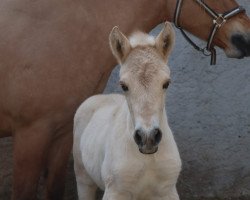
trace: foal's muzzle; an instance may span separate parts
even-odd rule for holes
[[[156,153],[158,149],[158,145],[160,142],[162,137],[162,133],[160,129],[159,128],[155,128],[149,132],[147,132],[141,129],[137,129],[134,134],[134,139],[139,148],[139,151],[144,154],[151,154]]]

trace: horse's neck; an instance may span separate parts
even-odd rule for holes
[[[138,12],[135,21],[137,21],[137,24],[134,24],[137,29],[148,32],[157,25],[163,22],[168,21],[173,22],[176,5],[177,0],[158,0],[154,1],[150,0],[134,0],[134,2],[129,1],[131,5],[134,5],[130,8],[135,10],[132,12]],[[145,10],[142,13],[141,10]]]
[[[157,25],[167,20],[171,22],[173,17],[176,1],[177,0],[154,0],[156,1],[148,0],[132,0],[128,1],[107,0],[105,3],[107,9],[105,10],[102,3],[96,3],[95,11],[101,15],[99,16],[105,15],[105,18],[101,19],[98,23],[109,24],[113,26],[118,25],[124,33],[128,34],[136,30],[140,30],[143,31],[148,32]],[[88,2],[91,6],[93,4],[93,0],[84,0],[84,3]],[[110,31],[110,27],[108,30]]]
[[[84,16],[83,19],[79,23],[79,27],[75,27],[74,31],[83,30],[84,32],[81,38],[82,45],[84,48],[80,54],[91,59],[85,59],[81,65],[75,65],[78,66],[86,66],[83,68],[79,68],[89,71],[93,70],[93,78],[91,79],[89,84],[93,86],[98,83],[94,88],[96,88],[95,93],[101,92],[104,88],[110,74],[116,63],[114,58],[109,50],[108,36],[112,28],[116,25],[127,35],[128,35],[137,30],[148,32],[161,23],[172,18],[174,12],[175,0],[133,0],[127,1],[107,0],[103,3],[95,0],[81,0],[78,7],[83,9],[79,14]],[[84,26],[84,29],[80,28]],[[83,72],[78,74],[84,74]]]
[[[174,21],[174,17],[176,6],[177,0],[165,0],[164,3],[165,1],[165,6],[164,21],[168,21],[172,22]]]

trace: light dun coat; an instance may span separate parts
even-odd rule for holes
[[[121,66],[120,75],[120,83],[124,91],[124,95],[115,94],[94,96],[88,99],[78,108],[74,121],[74,144],[73,148],[75,173],[77,182],[78,194],[80,200],[94,200],[97,187],[105,190],[103,200],[145,200],[149,199],[156,200],[178,200],[179,198],[176,189],[176,182],[181,169],[181,162],[178,150],[171,131],[168,124],[165,109],[165,97],[166,89],[170,81],[170,72],[166,63],[174,42],[174,33],[170,24],[166,23],[164,28],[156,39],[143,33],[136,33],[128,40],[115,26],[110,35],[110,44],[113,54],[117,59]]]

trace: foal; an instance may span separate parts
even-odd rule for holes
[[[94,96],[88,99],[78,108],[74,121],[74,144],[73,148],[75,173],[77,182],[78,194],[80,200],[94,200],[97,187],[105,190],[103,200],[133,200],[137,199],[144,200],[148,199],[157,200],[178,200],[179,198],[176,189],[176,182],[181,169],[181,162],[178,150],[171,131],[168,124],[165,109],[165,93],[170,81],[170,71],[166,64],[169,55],[174,43],[174,33],[170,24],[166,23],[163,29],[157,38],[141,33],[134,34],[129,41],[115,26],[110,34],[110,44],[113,54],[121,65],[120,76],[120,83],[125,95],[114,94]]]

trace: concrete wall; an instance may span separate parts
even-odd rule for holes
[[[240,199],[238,198],[250,199],[250,58],[240,60],[227,58],[222,51],[218,51],[217,66],[209,66],[210,58],[202,55],[191,47],[184,39],[177,29],[176,31],[177,35],[175,48],[169,62],[171,69],[172,83],[167,92],[167,111],[170,125],[174,133],[181,155],[183,162],[183,170],[179,182],[178,187],[183,199],[206,199],[210,198]],[[114,71],[107,86],[106,92],[120,91],[118,84],[118,66]],[[250,0],[240,0],[239,3],[244,6],[250,15]],[[161,25],[152,30],[152,34],[157,34],[161,29]],[[199,42],[204,47],[205,43]]]

